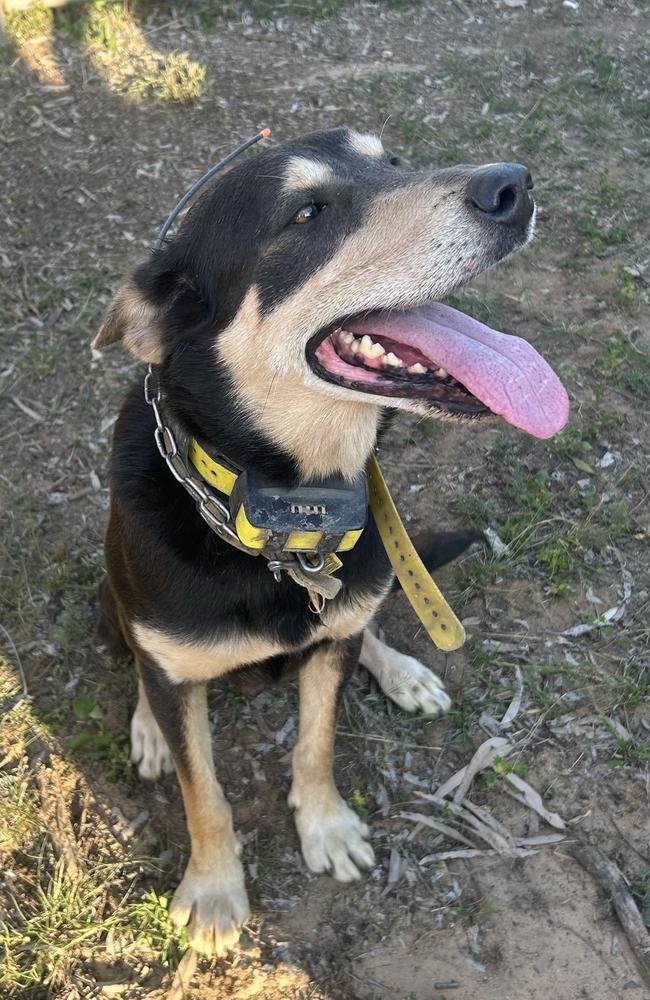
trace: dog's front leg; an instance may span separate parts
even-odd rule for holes
[[[374,854],[367,840],[368,828],[344,802],[334,783],[333,768],[336,712],[340,693],[346,673],[357,661],[360,642],[356,639],[348,642],[327,642],[317,647],[301,670],[299,678],[299,736],[293,755],[293,782],[288,802],[295,811],[295,819],[304,859],[310,870],[317,873],[330,870],[338,881],[348,881],[360,877],[359,868],[369,868],[374,862]]]
[[[191,843],[191,855],[184,875],[171,904],[170,917],[177,926],[187,926],[190,945],[202,953],[221,955],[236,944],[242,924],[250,914],[242,865],[239,859],[240,847],[233,829],[231,809],[216,778],[213,761],[205,684],[172,684],[161,669],[147,658],[137,657],[140,673],[150,707],[172,753],[183,797]]]

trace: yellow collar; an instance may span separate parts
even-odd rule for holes
[[[452,651],[462,646],[465,640],[465,630],[430,575],[412,544],[395,506],[374,454],[368,464],[369,503],[389,559],[404,592],[434,644],[443,651]],[[192,438],[188,450],[188,457],[201,476],[219,491],[230,496],[234,489],[239,473],[213,458]],[[344,544],[338,546],[339,552],[353,547],[362,532],[346,532]],[[238,534],[246,525],[245,518],[237,517],[236,524]],[[250,547],[262,548],[266,541]]]
[[[456,616],[424,565],[408,536],[385,481],[377,460],[373,454],[368,465],[369,502],[381,538],[397,577],[404,592],[425,629],[436,646],[443,651],[454,651],[465,643],[465,628]]]

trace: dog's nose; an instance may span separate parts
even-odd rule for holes
[[[531,217],[533,210],[533,201],[528,192],[533,186],[531,174],[524,165],[511,163],[497,163],[478,168],[471,176],[466,193],[471,203],[478,212],[499,223],[510,225],[525,224]]]

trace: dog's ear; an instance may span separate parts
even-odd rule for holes
[[[197,277],[192,276],[188,269],[165,253],[156,256],[140,265],[119,290],[103,316],[99,330],[92,343],[92,348],[99,349],[119,341],[132,353],[145,362],[160,364],[179,342],[196,335],[210,317],[208,304],[199,290]]]
[[[133,279],[129,279],[120,289],[104,313],[99,329],[92,343],[93,349],[100,349],[121,340],[125,347],[143,361],[158,364],[164,360],[164,351],[159,308],[149,301]]]

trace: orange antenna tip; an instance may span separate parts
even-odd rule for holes
[[[271,134],[271,128],[267,127],[263,129],[262,129],[260,133],[260,137],[264,139],[268,138]]]

